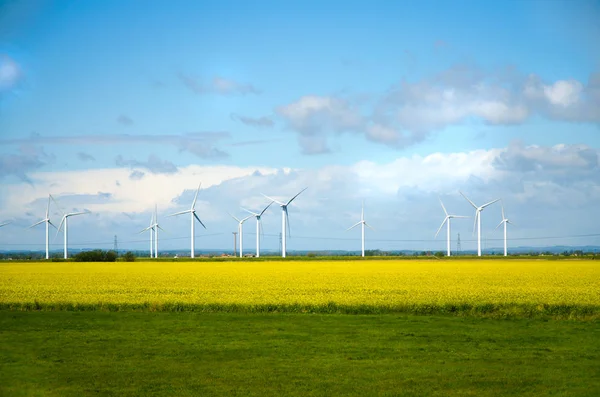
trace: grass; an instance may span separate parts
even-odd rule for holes
[[[302,261],[158,262],[85,263],[63,262],[0,263],[0,309],[18,310],[117,311],[149,311],[330,313],[361,314],[405,313],[410,314],[444,314],[504,318],[528,318],[543,317],[600,320],[600,266],[593,260],[552,261],[519,259],[507,261],[495,260],[420,260]]]
[[[0,396],[118,396],[159,395],[329,396],[333,395],[360,396],[370,395],[433,396],[471,395],[476,396],[600,396],[600,323],[596,321],[495,320],[469,317],[394,315],[319,315],[297,314],[82,312],[24,312],[0,311]]]

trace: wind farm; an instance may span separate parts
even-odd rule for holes
[[[0,1],[0,396],[259,396],[263,397],[400,396],[600,396],[600,45],[600,2],[596,0],[426,2],[312,1],[33,1]]]
[[[452,194],[445,193],[447,197],[462,196],[475,212],[473,231],[476,239],[471,241],[476,244],[474,251],[458,247],[453,254],[452,245],[452,220],[470,218],[464,215],[457,215],[448,211],[440,196],[437,199],[445,215],[432,240],[417,240],[432,246],[439,246],[436,240],[443,228],[447,227],[443,254],[439,248],[431,249],[412,249],[402,247],[403,243],[408,245],[413,240],[391,240],[375,238],[374,243],[379,245],[383,241],[388,243],[396,241],[397,248],[390,250],[390,255],[418,255],[425,256],[429,252],[439,257],[468,256],[472,253],[478,257],[501,254],[507,258],[511,253],[508,246],[508,225],[515,225],[506,216],[504,202],[499,198],[478,206],[460,190]],[[252,211],[240,206],[249,216],[239,218],[227,212],[228,216],[235,220],[239,258],[261,258],[261,242],[266,236],[272,245],[267,249],[267,256],[272,257],[277,251],[282,258],[288,257],[291,232],[288,208],[308,187],[304,187],[285,202],[257,192],[250,192],[248,196],[255,200],[258,195],[269,200],[260,211]],[[55,253],[51,254],[51,243],[49,237],[49,227],[57,228],[55,238],[63,231],[62,259],[69,259],[69,218],[76,216],[93,214],[89,209],[80,210],[74,209],[68,212],[62,210],[53,195],[49,194],[44,218],[29,227],[30,229],[44,223],[48,232],[45,237],[44,258],[57,257]],[[184,192],[193,192],[191,206],[184,210],[169,214],[168,217],[190,214],[190,249],[188,254],[181,250],[172,248],[172,241],[182,239],[183,237],[169,237],[165,240],[171,243],[171,248],[167,248],[160,256],[168,258],[174,255],[182,259],[186,257],[193,259],[197,257],[196,239],[204,235],[197,235],[195,226],[197,221],[206,231],[206,226],[197,214],[196,206],[202,185],[201,182],[195,190],[185,189]],[[366,232],[365,227],[374,230],[365,220],[364,199],[361,205],[360,220],[345,230],[348,231],[360,226],[361,231],[359,239],[354,237],[334,237],[340,241],[360,241],[360,251],[349,248],[337,250],[322,250],[321,256],[359,256],[363,258],[381,250],[377,247],[370,251],[365,249]],[[164,231],[158,220],[158,204],[153,204],[150,221],[138,234],[148,233],[148,249],[139,248],[134,251],[139,255],[155,259],[159,259],[159,231]],[[485,232],[482,228],[482,211],[500,201],[500,211],[501,221],[496,227]],[[281,232],[277,235],[273,229],[265,233],[263,225],[264,218],[272,219],[268,211],[275,202],[281,209]],[[203,259],[218,256],[228,255],[229,249],[214,247],[204,247],[199,253]],[[243,246],[245,234],[254,234],[256,242],[255,253],[245,255]],[[317,233],[313,236],[303,234],[300,238],[304,240],[327,241],[332,235],[324,236]],[[256,221],[255,231],[244,233],[243,224],[253,217]],[[58,229],[52,221],[51,203],[55,203],[59,218]],[[211,236],[227,235],[220,222],[213,226],[217,233],[207,234]],[[525,247],[515,247],[512,255],[517,256],[532,250]],[[294,250],[293,256],[302,256],[315,251],[310,249]],[[503,238],[490,237],[492,232],[503,226]],[[13,221],[0,223],[0,227],[14,228]],[[501,249],[489,245],[489,241],[497,241],[501,243]],[[300,222],[311,214],[302,211],[299,215]],[[280,246],[278,250],[272,244],[279,237]],[[483,247],[482,237],[485,233],[487,247]],[[458,244],[468,242],[472,240],[462,239]],[[95,212],[96,216],[102,216],[101,212]],[[385,223],[393,223],[392,218]],[[178,230],[172,224],[171,229]]]

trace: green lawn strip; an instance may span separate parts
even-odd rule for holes
[[[600,322],[560,321],[533,319],[500,320],[470,317],[399,315],[358,315],[210,313],[94,312],[28,312],[0,311],[0,396],[37,396],[238,395],[250,396],[413,395],[443,396],[454,395],[494,396],[513,395],[526,396],[555,395],[600,396]]]
[[[600,305],[570,304],[506,303],[485,303],[471,304],[467,303],[407,304],[371,305],[373,304],[349,305],[332,302],[321,304],[288,304],[266,303],[261,304],[219,303],[155,303],[151,302],[139,303],[124,302],[120,303],[93,303],[41,302],[0,302],[0,310],[25,311],[101,311],[108,312],[131,311],[166,312],[238,313],[290,313],[333,314],[403,314],[472,316],[490,318],[541,318],[591,320],[600,320]]]

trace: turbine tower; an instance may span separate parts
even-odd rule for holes
[[[50,202],[52,198],[53,197],[49,194],[47,207],[45,215],[45,218],[36,223],[29,227],[30,229],[40,224],[45,223],[46,235],[46,239],[45,243],[46,249],[46,259],[49,259],[49,225],[51,225],[56,228],[56,226],[51,222],[49,218],[49,214]]]
[[[201,187],[200,183],[196,192],[194,198],[191,208],[187,210],[175,213],[169,216],[175,216],[183,214],[190,213],[191,227],[191,258],[195,258],[195,220],[197,220],[206,230],[206,226],[202,222],[196,213],[195,207],[199,191]]]
[[[243,224],[246,220],[250,219],[253,215],[250,215],[245,218],[241,219],[241,220],[229,213],[228,213],[232,218],[238,222],[238,232],[240,237],[239,240],[239,250],[240,258],[244,257],[243,256]]]
[[[263,194],[266,198],[279,204],[282,209],[282,257],[285,258],[286,256],[286,225],[287,223],[287,228],[291,235],[290,227],[289,224],[288,207],[294,199],[300,195],[304,191],[307,189],[307,186],[285,203],[279,201],[271,198]]]
[[[157,205],[155,205],[154,220],[153,227],[154,225],[155,247],[154,252],[155,258],[158,258],[158,235],[159,230],[165,231],[164,230],[160,225],[159,226],[157,215]]]
[[[364,201],[363,201],[361,209],[361,220],[346,230],[347,231],[348,231],[359,225],[361,225],[361,239],[362,243],[361,256],[364,257],[365,255],[365,226],[369,227],[370,229],[374,230],[371,226],[367,224],[364,218]]]
[[[59,229],[58,227],[56,237],[60,231],[64,223],[64,259],[68,259],[68,218],[72,216],[82,215],[84,214],[88,214],[91,212],[87,211],[82,211],[84,212],[76,212],[68,213],[64,214],[59,225]]]
[[[436,239],[438,235],[445,223],[447,223],[447,256],[450,257],[451,255],[451,227],[450,222],[451,224],[451,219],[456,218],[469,218],[466,216],[452,215],[448,214],[448,213],[440,197],[439,199],[440,203],[443,209],[446,216],[443,221],[436,233],[435,237]]]
[[[261,218],[264,213],[273,203],[273,201],[271,201],[260,213],[256,213],[248,210],[244,208],[241,208],[245,211],[253,215],[256,219],[256,257],[260,257],[260,234],[262,231],[262,227]]]
[[[506,258],[507,254],[507,224],[515,225],[507,218],[506,219],[503,203],[501,203],[502,207],[502,220],[495,229],[497,229],[502,225],[504,225],[504,255]]]
[[[481,257],[481,212],[488,206],[500,200],[501,199],[497,199],[480,206],[476,205],[461,192],[460,193],[475,209],[474,231],[477,226],[477,236],[478,252],[478,256]]]

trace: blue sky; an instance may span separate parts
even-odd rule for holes
[[[457,194],[460,188],[478,201],[501,197],[519,225],[510,235],[516,238],[596,234],[600,212],[593,209],[600,195],[598,163],[600,112],[600,4],[596,1],[415,2],[317,1],[189,1],[112,1],[98,2],[32,1],[0,4],[0,221],[13,219],[13,224],[0,229],[0,248],[43,248],[43,229],[24,230],[44,214],[44,198],[50,192],[65,209],[90,209],[94,215],[74,221],[73,247],[91,242],[111,245],[114,234],[133,248],[144,248],[136,232],[145,226],[156,203],[161,218],[186,206],[198,182],[204,182],[198,209],[210,230],[198,232],[198,248],[228,248],[235,225],[225,212],[239,212],[239,205],[259,207],[265,201],[260,194],[288,196],[309,185],[291,212],[295,238],[289,249],[354,249],[357,237],[343,227],[356,221],[363,198],[377,230],[370,248],[442,248],[444,239],[432,240],[443,217],[436,197],[440,195],[458,212],[471,213],[468,203]],[[185,219],[163,218],[172,239],[164,240],[163,248],[187,248]],[[593,238],[517,241],[513,244],[600,244]],[[500,216],[496,207],[483,222],[491,239],[499,237],[493,230]],[[472,223],[456,224],[466,248],[472,248]],[[264,226],[274,235],[278,233],[279,211],[272,211]],[[276,248],[278,238],[266,236],[265,248]]]

